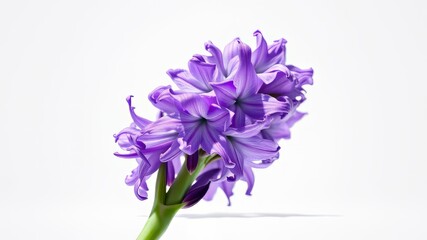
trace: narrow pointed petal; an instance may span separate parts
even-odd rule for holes
[[[175,170],[172,162],[171,161],[166,163],[166,181],[168,186],[171,186],[175,178]]]
[[[219,186],[222,189],[226,196],[228,200],[228,206],[231,206],[231,196],[233,196],[233,189],[235,185],[236,182],[234,181],[235,182],[222,181]]]
[[[251,60],[251,50],[249,46],[240,41],[237,41],[238,51],[238,56],[240,61],[238,69],[236,73],[232,78],[237,90],[237,95],[243,98],[250,96],[257,93],[262,84],[262,82],[258,77],[252,65]]]
[[[223,56],[225,68],[227,72],[226,77],[230,74],[235,64],[232,64],[232,59],[233,59],[239,55],[240,47],[239,48],[240,42],[241,42],[239,38],[235,38],[235,39],[225,46]]]
[[[183,208],[188,208],[193,206],[197,203],[204,197],[208,190],[210,185],[210,181],[209,183],[196,188],[190,188],[189,192],[186,195],[183,200],[183,203],[185,203],[185,207]]]
[[[205,43],[205,49],[213,56],[208,57],[208,61],[211,63],[214,63],[217,67],[217,68],[223,77],[227,75],[224,65],[223,56],[221,52],[213,43],[209,41],[210,42]]]
[[[244,177],[242,179],[247,182],[248,186],[246,191],[246,195],[251,195],[252,190],[254,185],[255,179],[254,174],[251,168],[249,167],[245,167],[244,170]]]
[[[186,167],[190,174],[192,174],[197,167],[199,160],[199,153],[197,152],[193,153],[195,154],[189,155],[187,156]]]
[[[255,68],[257,73],[261,73],[264,72],[273,65],[278,64],[285,65],[285,55],[286,47],[285,49],[286,40],[282,39],[276,40],[272,45],[268,46],[261,32],[257,30],[254,34],[257,40],[257,47],[254,52],[252,59]]]
[[[138,158],[138,154],[136,153],[120,154],[122,153],[115,152],[114,155],[121,158],[129,159],[133,159]]]
[[[148,124],[152,122],[148,120],[137,115],[136,114],[134,109],[136,108],[132,106],[132,102],[131,100],[133,96],[131,95],[126,98],[127,103],[128,103],[131,116],[135,124],[141,129],[142,129]]]
[[[219,172],[220,174],[221,169],[219,168],[215,168],[211,169],[207,170],[209,171],[205,171],[198,176],[196,180],[198,181],[192,186],[195,187],[199,187],[203,185],[205,185],[212,180],[213,180],[217,179]]]
[[[253,64],[256,69],[265,62],[268,54],[268,46],[262,34],[258,29],[257,31],[255,31],[253,35],[256,37],[257,46],[253,53],[251,60]]]

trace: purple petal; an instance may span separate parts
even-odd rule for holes
[[[133,96],[131,95],[126,98],[127,103],[128,103],[131,116],[135,124],[141,129],[142,129],[148,124],[152,122],[148,120],[137,115],[136,114],[134,110],[136,108],[132,106],[132,102],[131,100]]]
[[[301,69],[295,66],[291,65],[287,65],[287,66],[294,76],[298,81],[298,86],[300,87],[307,84],[311,85],[313,84],[313,80],[312,78],[313,74],[313,70],[312,68],[306,69]]]
[[[255,31],[253,35],[256,37],[257,47],[254,51],[252,56],[251,60],[255,68],[256,68],[265,62],[268,54],[268,47],[266,42],[262,34],[258,29],[257,31]]]
[[[167,162],[167,171],[166,173],[168,187],[169,185],[170,187],[175,179],[175,173],[179,172],[181,168],[181,164],[180,157],[178,157],[172,160]]]
[[[224,165],[234,174],[233,179],[236,180],[240,179],[243,175],[243,165],[244,157],[242,154],[242,152],[235,148],[234,143],[230,142],[229,138],[226,138],[222,136],[219,136],[218,143],[214,145],[213,149],[217,154],[221,156],[224,162]]]
[[[183,203],[185,203],[185,208],[188,208],[194,205],[198,202],[204,197],[208,190],[210,185],[210,181],[209,183],[196,188],[190,188],[189,192],[186,195],[183,200]]]
[[[190,60],[188,64],[189,70],[194,77],[201,85],[200,89],[204,92],[208,92],[212,90],[212,89],[209,83],[214,81],[214,72],[216,67],[215,64],[207,63],[201,58],[200,58],[196,56]]]
[[[228,206],[231,206],[231,201],[230,199],[232,195],[233,197],[233,189],[235,185],[236,182],[234,182],[222,181],[219,185],[220,188],[222,189],[226,196],[228,200]]]
[[[200,145],[202,140],[202,135],[199,127],[198,126],[194,126],[190,128],[184,129],[183,138],[179,138],[178,141],[180,145],[180,149],[185,153],[190,155],[198,151]]]
[[[296,111],[290,113],[284,118],[283,119],[277,118],[273,121],[269,128],[262,130],[262,135],[266,138],[273,140],[278,141],[283,138],[285,139],[289,139],[291,135],[290,131],[290,127],[291,127],[298,121],[307,114]]]
[[[244,170],[244,175],[242,179],[243,180],[247,182],[248,186],[247,190],[246,191],[246,195],[251,195],[252,190],[254,185],[255,179],[254,174],[251,168],[249,167],[245,167]]]
[[[272,82],[268,84],[264,84],[260,89],[259,92],[262,93],[272,95],[289,95],[287,94],[297,91],[299,94],[299,90],[296,87],[296,81],[295,81],[290,77],[286,77],[284,74],[281,78],[277,78]]]
[[[209,171],[205,171],[198,176],[196,180],[198,181],[192,186],[195,187],[199,187],[203,185],[205,185],[212,180],[216,179],[221,170],[220,168],[214,168],[212,169],[207,170]]]
[[[182,108],[193,116],[198,117],[206,118],[210,107],[210,99],[206,97],[203,97],[199,95],[192,95],[194,96],[188,98],[181,102],[181,104]]]
[[[219,133],[218,131],[207,126],[201,126],[200,130],[203,137],[203,139],[201,142],[201,146],[203,150],[209,154],[212,154],[214,151],[215,153],[214,146],[218,143],[219,139]]]
[[[142,201],[142,200],[146,200],[148,196],[147,192],[148,190],[148,186],[147,188],[146,182],[139,179],[137,183],[134,186],[134,191],[137,198]]]
[[[243,98],[250,96],[257,93],[263,82],[258,78],[254,69],[251,62],[251,50],[249,46],[239,40],[237,41],[239,61],[240,60],[238,69],[236,73],[232,78],[237,90],[237,95]]]
[[[149,95],[149,99],[154,106],[165,113],[173,115],[174,114],[178,111],[178,108],[176,99],[171,96],[171,86],[161,86],[163,87],[159,87],[152,91]]]
[[[263,169],[268,167],[272,165],[271,164],[276,160],[274,159],[269,159],[267,160],[261,160],[260,162],[250,161],[245,162],[246,166],[249,167],[254,168],[258,168]]]
[[[135,184],[138,179],[139,179],[139,174],[138,176],[139,170],[139,164],[138,167],[132,170],[131,174],[126,176],[125,181],[126,184],[130,186]]]
[[[174,140],[176,141],[173,141],[170,147],[170,148],[160,155],[160,161],[163,162],[168,162],[172,160],[180,157],[182,153],[182,152],[179,148],[180,143],[179,145],[178,141]]]
[[[237,91],[233,81],[226,81],[224,82],[212,84],[212,88],[213,88],[218,100],[219,104],[224,107],[228,107],[233,104],[235,103],[237,96]]]
[[[284,118],[284,122],[285,120],[287,124],[289,127],[292,127],[295,123],[301,119],[306,115],[307,115],[307,113],[303,113],[298,111],[295,111],[295,112],[288,117],[288,116]]]
[[[137,129],[136,128],[135,124],[132,124],[133,126],[126,128],[121,131],[117,134],[114,135],[115,140],[122,149],[126,149],[132,146],[133,144],[133,140],[128,137],[131,136],[137,136],[141,134],[141,131]]]
[[[231,124],[231,120],[233,116],[233,112],[229,111],[228,109],[224,109],[216,105],[211,105],[206,116],[207,124],[210,128],[213,128],[221,132],[225,131]]]
[[[285,102],[279,101],[273,97],[266,94],[256,94],[241,100],[240,106],[248,116],[257,119],[263,119],[267,115],[271,115],[277,113],[283,114],[290,111],[291,106],[289,102]]]
[[[276,64],[280,64],[284,65],[285,61],[285,48],[286,40],[284,39],[277,40],[271,45],[267,47],[267,44],[261,32],[257,30],[254,34],[257,39],[257,47],[254,52],[252,59],[252,63],[253,62],[257,73],[262,73],[272,66]]]
[[[210,42],[205,43],[205,49],[209,52],[210,52],[212,56],[208,57],[208,61],[215,64],[219,70],[221,74],[219,75],[226,76],[227,74],[224,66],[223,57],[221,52],[212,42],[208,41]]]
[[[276,157],[278,152],[280,148],[277,143],[271,140],[260,138],[261,137],[241,138],[234,137],[230,140],[233,146],[243,159],[250,161],[251,160],[258,160],[271,159]]]
[[[180,131],[182,127],[181,123],[178,119],[172,118],[166,115],[158,119],[154,122],[148,125],[144,128],[144,133],[155,133],[159,132],[163,133],[169,131]]]
[[[263,120],[257,121],[255,123],[239,128],[231,128],[227,130],[224,134],[228,136],[243,138],[249,138],[258,135],[261,131],[262,130],[270,127],[270,125],[274,118],[268,117]]]
[[[171,162],[166,162],[166,180],[168,181],[166,181],[168,186],[171,186],[175,178],[175,169],[172,162],[170,161]]]
[[[264,72],[263,73],[259,73],[258,76],[265,84],[269,84],[277,79],[285,77],[289,77],[291,74],[290,70],[285,66],[280,64],[276,64],[271,67]]]
[[[190,174],[192,174],[196,168],[198,164],[199,158],[199,153],[197,152],[193,153],[195,154],[189,155],[187,156],[186,167]]]
[[[190,73],[186,70],[180,69],[171,69],[167,71],[167,73],[178,87],[182,90],[189,92],[194,92],[198,93],[203,92],[208,92],[212,89],[209,85],[209,80],[211,79],[206,79],[208,74],[209,69],[205,66],[195,62],[195,61],[190,60],[189,64],[190,68]],[[215,66],[209,66],[214,69],[212,71],[212,76]],[[207,65],[207,63],[204,64]]]
[[[115,151],[114,155],[121,158],[125,158],[129,159],[132,158],[130,159],[138,158],[138,154],[136,153],[123,154],[116,152]]]
[[[203,198],[203,199],[207,201],[211,201],[215,195],[219,186],[219,183],[217,183],[211,182],[210,186],[207,192]]]
[[[243,110],[242,106],[240,106],[240,103],[239,103],[232,107],[235,107],[230,109],[233,110],[234,110],[234,116],[232,120],[232,126],[236,128],[240,128],[245,126],[250,120],[247,118],[247,114],[244,112],[247,110]]]
[[[212,147],[212,151],[211,154],[215,153],[221,156],[223,160],[226,167],[229,168],[233,168],[237,165],[236,164],[233,160],[237,158],[234,150],[230,145],[226,138],[223,136],[219,135],[218,142],[214,143]]]
[[[240,47],[240,42],[241,42],[239,38],[235,38],[235,39],[225,46],[223,55],[224,61],[224,65],[226,70],[226,74],[225,77],[229,76],[232,71],[233,67],[235,67],[235,64],[232,64],[232,59],[233,59],[239,55]]]
[[[198,93],[200,92],[204,92],[205,86],[203,86],[203,83],[198,80],[191,75],[191,73],[186,70],[182,69],[171,69],[167,71],[167,73],[171,78],[176,85],[182,90],[189,92],[194,92]]]

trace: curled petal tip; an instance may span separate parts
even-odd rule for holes
[[[260,30],[256,30],[253,34],[253,36],[261,35],[262,37],[262,34]]]
[[[166,71],[166,73],[169,77],[173,78],[176,77],[179,71],[176,69],[170,69]]]
[[[199,62],[205,62],[204,58],[202,58],[204,57],[198,54],[194,55],[193,56],[190,60],[190,61]]]
[[[214,44],[210,41],[207,42],[206,41],[204,45],[206,50],[209,50],[213,45]]]

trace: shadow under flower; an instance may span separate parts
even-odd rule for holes
[[[341,215],[327,214],[308,214],[286,213],[206,213],[204,214],[179,214],[175,217],[182,218],[194,219],[213,218],[266,218],[270,217],[277,218],[300,217],[342,217]]]

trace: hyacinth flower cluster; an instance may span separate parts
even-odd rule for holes
[[[250,195],[254,185],[254,168],[268,168],[279,156],[279,140],[290,138],[290,127],[306,114],[296,111],[300,104],[305,101],[303,85],[312,84],[313,69],[302,69],[286,63],[286,39],[279,39],[268,45],[260,31],[255,31],[256,46],[253,50],[238,38],[229,43],[222,51],[211,42],[205,43],[206,55],[195,55],[188,61],[188,69],[171,69],[167,73],[176,86],[161,86],[153,90],[149,95],[149,101],[160,111],[157,120],[151,121],[136,114],[131,95],[127,99],[133,123],[115,135],[115,139],[124,152],[114,154],[120,158],[136,159],[138,165],[125,180],[127,184],[133,186],[136,197],[142,201],[148,198],[147,179],[157,172],[154,206],[149,218],[138,239],[158,239],[166,229],[173,217],[179,209],[193,206],[202,199],[211,200],[219,188],[227,196],[229,204],[236,182],[243,181],[247,184],[246,194]]]

